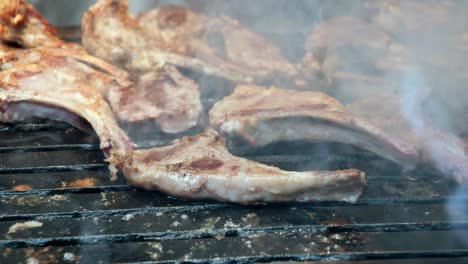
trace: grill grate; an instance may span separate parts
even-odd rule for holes
[[[186,201],[169,197],[165,194],[140,190],[126,185],[121,175],[117,182],[111,182],[96,139],[64,124],[56,123],[38,124],[0,127],[0,250],[2,262],[24,262],[37,260],[47,262],[79,261],[83,263],[94,262],[175,262],[180,261],[201,263],[215,260],[222,263],[238,261],[244,262],[293,261],[331,261],[343,263],[372,259],[374,263],[396,259],[402,263],[430,263],[430,257],[446,263],[465,263],[468,259],[468,248],[459,238],[468,237],[468,216],[465,212],[468,196],[461,192],[454,193],[453,187],[440,176],[421,171],[416,174],[396,173],[392,165],[366,154],[350,157],[327,155],[327,166],[339,168],[353,165],[386,174],[369,174],[369,183],[362,198],[354,205],[335,202],[304,204],[299,203],[243,206],[206,201]],[[311,162],[323,158],[307,154],[297,155],[282,154],[262,155],[248,152],[249,157],[258,161],[282,167],[309,169]],[[84,178],[93,178],[97,180],[96,186],[79,187],[62,184]],[[9,232],[14,224],[32,222],[42,226]],[[11,189],[20,184],[31,185],[34,189],[23,192],[15,192]],[[451,219],[447,213],[448,200],[453,211]],[[154,142],[139,142],[147,148]]]

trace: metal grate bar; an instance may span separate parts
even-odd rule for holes
[[[4,126],[0,126],[0,132],[30,132],[47,131],[62,130],[66,129],[71,128],[71,126],[65,123],[45,123],[43,124],[40,123],[36,124],[20,124]]]
[[[97,210],[85,211],[78,213],[74,211],[72,212],[50,213],[24,214],[18,214],[0,215],[0,222],[5,221],[25,220],[44,219],[68,218],[77,217],[90,217],[95,216],[114,215],[137,214],[150,214],[154,212],[176,212],[181,214],[188,211],[195,211],[201,208],[206,209],[214,208],[215,209],[232,208],[233,205],[227,204],[208,204],[201,207],[194,202],[188,202],[190,205],[186,206],[166,207],[151,207],[131,209],[103,210]],[[371,203],[373,204],[358,202],[355,204],[320,202],[315,202],[317,203],[307,205],[311,207],[317,206],[326,207],[333,207],[340,206],[353,208],[354,207],[370,205],[401,205],[422,204],[424,203],[403,203],[399,202],[381,203]],[[81,194],[86,193],[98,193],[98,189],[96,192],[83,191],[76,188],[76,192],[69,192],[65,191],[65,193]],[[123,186],[112,191],[125,191],[129,189],[134,189],[133,187],[127,186]],[[435,203],[444,204],[446,200],[442,201],[436,201]],[[429,200],[423,204],[432,204],[433,201]],[[295,204],[296,206],[300,207],[300,204]],[[468,202],[468,197],[464,199]],[[167,210],[166,208],[171,208]]]
[[[332,254],[300,254],[282,255],[260,256],[245,257],[225,258],[216,260],[216,263],[224,264],[225,263],[258,263],[281,262],[289,262],[294,261],[298,262],[313,261],[321,262],[342,261],[346,261],[347,264],[351,261],[374,260],[391,260],[400,259],[441,258],[459,258],[468,256],[468,251],[462,250],[457,250],[455,251],[435,251],[405,252],[391,252],[387,253],[382,252],[374,253],[354,253]],[[198,264],[207,263],[212,263],[213,259],[196,259],[198,260],[184,261],[184,263],[194,263]],[[137,262],[141,264],[150,263],[162,263],[173,264],[181,262],[179,261],[150,261],[146,262]]]
[[[460,201],[468,201],[468,195],[461,195],[459,196],[444,196],[433,198],[407,198],[403,197],[399,198],[365,198],[359,199],[356,203],[352,204],[341,202],[323,201],[309,202],[307,206],[336,206],[340,205],[349,206],[378,205],[401,204],[421,204],[444,203],[451,199],[455,198]],[[137,188],[127,185],[112,185],[108,186],[89,187],[73,188],[38,189],[20,192],[10,191],[0,191],[0,198],[17,197],[40,196],[62,195],[67,194],[103,193],[112,192],[123,192],[135,190]],[[289,203],[301,207],[302,204]]]
[[[376,233],[367,233],[345,234],[340,235],[342,239],[333,239],[337,235],[317,234],[303,236],[296,234],[286,237],[282,235],[282,231],[273,231],[269,234],[256,236],[255,242],[246,244],[245,241],[253,241],[249,238],[227,236],[223,239],[215,242],[209,237],[204,238],[202,233],[201,238],[193,239],[174,239],[150,241],[94,244],[93,239],[102,239],[98,237],[91,237],[79,247],[72,245],[50,245],[46,250],[55,254],[62,252],[72,252],[81,257],[80,261],[87,262],[93,259],[97,261],[117,263],[123,262],[156,263],[162,262],[167,263],[209,263],[215,260],[218,263],[231,263],[235,261],[245,263],[267,261],[325,261],[399,259],[432,258],[457,258],[468,256],[468,250],[457,246],[438,249],[433,249],[434,244],[424,245],[413,244],[405,245],[404,241],[411,243],[417,242],[409,237],[425,232],[398,233],[396,231],[392,237],[399,238],[400,244],[390,246],[391,250],[385,251],[380,246],[376,247],[362,242],[367,240],[371,243],[381,240],[383,235]],[[276,252],[270,246],[278,236],[283,238],[281,242],[290,240],[299,244],[297,249],[290,248],[289,252]],[[23,251],[31,251],[31,248],[11,248],[10,253],[14,259],[15,253],[24,254]],[[227,251],[214,257],[208,255],[213,251],[217,251],[222,247]],[[316,245],[307,249],[303,247],[307,241],[312,241]],[[113,252],[113,254],[103,254],[103,249]],[[254,254],[261,249],[264,254]],[[425,234],[425,238],[436,238]],[[332,243],[321,241],[330,239]],[[137,238],[140,234],[131,234]],[[143,262],[149,258],[152,262]],[[356,240],[353,236],[362,237]],[[182,249],[178,252],[174,252],[178,248]],[[192,254],[188,253],[196,249]],[[435,236],[438,231],[434,231]],[[133,254],[128,254],[129,250]]]
[[[25,152],[29,152],[50,151],[73,150],[98,150],[100,145],[96,144],[62,144],[60,145],[36,146],[13,147],[0,147],[0,153],[4,153]]]
[[[110,185],[108,186],[87,187],[75,188],[64,188],[58,189],[60,188],[52,189],[35,189],[23,192],[7,191],[0,192],[0,199],[9,197],[32,196],[47,196],[54,195],[75,194],[98,193],[111,192],[128,191],[132,191],[137,188],[127,185]]]
[[[196,212],[202,210],[218,210],[231,206],[224,204],[205,204],[199,205],[193,204],[188,206],[176,206],[152,207],[131,209],[103,210],[90,211],[72,212],[54,213],[42,214],[30,214],[8,215],[0,215],[0,222],[30,220],[49,220],[65,218],[90,218],[108,216],[124,216],[129,214],[136,215],[151,215],[163,213],[175,213]]]
[[[7,240],[0,240],[0,249],[9,247],[14,248],[56,246],[73,245],[77,245],[81,244],[85,245],[107,243],[122,243],[146,241],[185,240],[208,238],[225,237],[233,237],[250,238],[274,234],[288,233],[290,235],[300,233],[303,235],[311,235],[321,233],[332,233],[337,234],[345,232],[390,232],[421,231],[434,231],[460,229],[466,229],[468,226],[468,222],[452,223],[410,224],[404,223],[388,225],[376,224],[354,225],[345,225],[337,227],[333,226],[311,225],[280,226],[233,228],[227,228],[207,230],[183,231],[157,232],[116,234],[110,235],[92,235],[68,237],[29,239]]]
[[[108,165],[104,163],[100,163],[96,164],[89,164],[69,165],[47,166],[26,167],[16,168],[0,168],[0,174],[10,174],[29,173],[33,173],[56,172],[67,172],[72,171],[91,170],[95,170],[100,169],[107,168]]]

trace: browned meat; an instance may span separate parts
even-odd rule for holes
[[[400,72],[408,62],[406,48],[392,40],[382,28],[355,17],[337,17],[328,21],[317,24],[308,37],[306,43],[306,54],[303,61],[303,70],[306,76],[313,75],[319,70],[325,78],[325,85],[332,88],[327,91],[342,101],[352,101],[359,95],[367,95],[377,92],[393,90],[393,86],[387,81],[391,76]]]
[[[456,3],[450,0],[434,1],[430,0],[426,1],[413,1],[387,0],[385,1],[364,1],[368,6],[375,11],[372,19],[374,24],[378,25],[392,35],[410,49],[410,53],[417,62],[421,64],[430,64],[452,68],[449,70],[455,70],[466,61],[468,38],[468,34],[465,27],[468,26],[468,20],[465,15],[466,3]],[[461,55],[463,63],[459,60]]]
[[[110,104],[114,112],[120,121],[133,123],[149,120],[153,120],[160,126],[161,130],[167,133],[174,133],[181,132],[198,124],[199,119],[202,112],[202,108],[198,86],[194,81],[183,76],[177,69],[170,65],[166,65],[157,70],[144,74],[137,74],[136,81],[132,82],[127,72],[113,66],[87,53],[81,47],[71,44],[63,44],[58,48],[41,48],[55,55],[72,58],[86,63],[91,65],[95,68],[111,75],[120,85],[106,86],[99,85],[95,86]]]
[[[62,42],[57,36],[55,29],[25,0],[0,0],[0,39],[7,42],[12,42],[24,47],[28,48],[42,46],[53,46],[61,44]]]
[[[451,0],[428,0],[424,1],[412,0],[395,0],[371,1],[365,0],[364,4],[371,12],[371,17],[372,21],[393,34],[414,34],[419,35],[437,31],[443,28],[445,32],[450,31],[456,31],[463,30],[464,25],[463,21],[464,3],[457,3]]]
[[[338,17],[329,21],[323,22],[317,25],[307,39],[306,46],[306,55],[304,61],[306,65],[315,63],[317,60],[320,63],[322,70],[326,75],[331,77],[335,72],[350,72],[368,74],[376,71],[376,61],[388,54],[391,44],[391,39],[384,31],[375,26],[357,18],[351,17]]]
[[[378,96],[374,95],[355,102],[345,107],[332,98],[321,93],[289,91],[272,88],[267,89],[249,86],[239,86],[232,95],[225,98],[214,106],[210,113],[211,124],[223,134],[234,139],[241,139],[252,146],[260,146],[279,141],[296,140],[323,141],[334,141],[353,145],[373,152],[378,155],[397,162],[406,168],[414,167],[420,162],[429,163],[442,172],[452,177],[460,183],[468,183],[468,159],[464,153],[464,145],[461,140],[443,130],[437,128],[427,121],[422,122],[419,116],[415,120],[411,120],[414,114],[407,113],[399,96],[391,94]],[[420,106],[424,100],[423,95],[418,102],[413,102],[410,111],[421,111]]]
[[[247,203],[277,201],[336,201],[355,202],[361,194],[366,183],[365,174],[355,169],[336,171],[287,172],[276,168],[231,155],[227,150],[223,141],[214,130],[210,129],[204,133],[193,137],[186,137],[176,141],[170,146],[146,150],[137,150],[124,166],[124,173],[129,183],[150,190],[161,190],[177,196],[200,199],[212,199],[240,203]]]
[[[276,72],[294,73],[295,69],[282,56],[279,48],[271,44],[264,38],[241,25],[238,21],[225,17],[207,17],[193,12],[182,7],[172,6],[168,6],[155,9],[143,15],[139,18],[139,22],[142,26],[145,32],[156,32],[161,35],[165,43],[181,43],[183,40],[188,46],[188,55],[205,60],[209,63],[215,65],[222,62],[232,64],[233,69],[242,70],[248,74],[249,70],[256,71],[265,71],[265,74]]]
[[[426,81],[433,89],[432,100],[437,100],[450,117],[452,129],[459,134],[468,132],[468,128],[465,121],[465,114],[468,110],[468,101],[465,99],[468,95],[465,85],[468,79],[468,30],[468,20],[466,14],[467,2],[447,0],[430,0],[424,1],[410,0],[406,1],[394,0],[385,0],[383,1],[364,1],[372,12],[371,22],[380,26],[406,47],[408,53],[401,57],[401,61],[385,60],[380,62],[381,66],[387,69],[392,68],[396,65],[409,64],[417,65],[424,73]],[[442,120],[433,120],[438,123],[446,123],[446,118],[439,118]],[[403,78],[394,78],[398,81]]]
[[[23,48],[41,48],[49,53],[53,53],[57,55],[73,58],[87,63],[112,75],[119,80],[125,82],[128,75],[125,71],[119,69],[100,59],[89,55],[81,46],[71,43],[67,43],[58,38],[56,31],[26,0],[0,0],[0,38],[2,42],[1,49],[2,55],[10,51],[19,50]],[[10,45],[15,44],[15,46]]]
[[[399,137],[390,135],[383,130],[346,112],[343,106],[336,100],[322,93],[316,92],[302,92],[282,90],[274,87],[268,89],[252,86],[239,86],[232,95],[226,97],[215,105],[210,112],[211,124],[223,134],[235,138],[239,138],[252,146],[262,146],[278,141],[297,140],[320,141],[332,141],[350,144],[369,150],[391,160],[398,162],[406,166],[413,166],[418,157],[417,149],[403,141]]]
[[[110,108],[95,87],[114,86],[118,83],[109,75],[97,71],[87,65],[67,57],[59,56],[40,49],[23,50],[9,53],[1,59],[0,84],[0,122],[13,122],[28,121],[34,118],[45,118],[65,121],[81,128],[87,128],[86,124],[81,121],[86,120],[99,137],[101,141],[100,146],[110,164],[111,172],[115,173],[122,164],[124,158],[131,152],[132,144],[124,132],[119,127]]]
[[[296,74],[296,69],[282,57],[278,48],[274,46],[265,39],[244,27],[237,21],[224,17],[208,17],[180,7],[163,7],[147,13],[136,19],[129,14],[127,1],[121,0],[101,0],[86,12],[82,22],[83,42],[87,50],[98,57],[103,58],[112,62],[122,64],[133,70],[146,71],[156,69],[167,63],[180,67],[220,76],[233,81],[246,82],[271,78],[277,74],[292,75]]]
[[[413,132],[409,124],[405,118],[401,113],[402,103],[397,95],[393,94],[380,93],[371,97],[363,98],[345,106],[346,112],[364,119],[375,125],[394,137],[398,137],[406,142],[410,142],[415,145],[417,141],[417,137]]]
[[[464,85],[468,79],[468,36],[466,29],[468,22],[465,14],[467,4],[448,0],[438,1],[416,1],[385,0],[381,1],[362,1],[372,10],[369,23],[357,18],[341,17],[332,19],[316,26],[307,41],[307,54],[304,59],[306,74],[313,73],[317,67],[326,78],[327,93],[343,102],[352,102],[357,99],[368,98],[382,92],[402,91],[405,77],[415,68],[422,70],[427,85],[433,88],[431,99],[441,106],[453,120],[451,127],[457,133],[466,133],[468,127],[464,121],[464,114],[468,111],[467,92]],[[434,116],[433,121],[440,125],[446,123],[447,118]]]
[[[442,172],[462,184],[468,184],[468,158],[464,150],[466,144],[460,139],[448,132],[435,126],[420,113],[416,115],[405,113],[405,107],[402,107],[403,103],[409,103],[402,101],[401,97],[393,94],[383,94],[383,95],[371,97],[357,101],[345,108],[354,115],[358,116],[365,119],[393,136],[398,137],[418,148],[422,162],[429,163]],[[421,106],[425,99],[422,95],[418,102],[411,102],[416,105],[410,107],[416,112],[421,111]]]
[[[30,48],[39,47],[50,55],[65,57],[87,63],[96,69],[106,73],[112,75],[112,81],[116,81],[121,85],[95,85],[94,88],[98,89],[109,103],[121,122],[136,122],[148,120],[155,120],[161,127],[163,131],[171,133],[183,131],[197,124],[201,111],[198,88],[194,82],[184,77],[171,66],[163,66],[160,70],[156,70],[149,74],[136,78],[142,80],[133,85],[127,72],[116,67],[102,60],[90,55],[79,45],[64,42],[57,37],[55,31],[27,1],[7,1],[1,10],[0,20],[3,16],[4,26],[8,25],[9,34],[3,35],[5,40],[12,41],[24,48]],[[11,21],[20,19],[15,17],[21,17],[21,24],[15,24]],[[5,46],[6,51],[11,50]]]
[[[108,96],[110,104],[120,121],[131,122],[138,122],[150,119],[156,120],[162,131],[169,133],[177,133],[188,129],[196,125],[202,112],[202,108],[198,86],[191,80],[184,77],[172,66],[166,65],[163,69],[147,73],[139,76],[135,83],[135,86],[114,86],[109,92]]]

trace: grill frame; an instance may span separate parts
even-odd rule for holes
[[[60,123],[5,126],[0,128],[0,157],[29,155],[32,164],[52,153],[76,153],[93,157],[90,162],[71,164],[67,157],[45,162],[47,166],[10,165],[4,158],[0,168],[0,182],[4,184],[0,192],[0,230],[4,231],[0,241],[1,258],[6,262],[35,259],[50,262],[60,262],[73,255],[73,261],[83,262],[99,260],[103,262],[176,262],[203,263],[213,261],[222,263],[241,262],[298,261],[346,261],[352,263],[370,259],[376,261],[405,260],[409,263],[423,263],[430,257],[449,263],[463,263],[468,258],[468,248],[457,237],[468,233],[468,216],[461,213],[451,220],[446,213],[447,201],[457,201],[451,205],[463,211],[468,200],[468,193],[460,192],[454,196],[452,184],[442,176],[418,172],[394,174],[394,165],[365,153],[352,158],[333,153],[327,166],[374,166],[373,171],[387,171],[388,175],[369,175],[369,183],[363,195],[355,205],[336,202],[324,202],[309,204],[296,203],[243,206],[206,201],[183,201],[158,192],[148,192],[126,185],[121,174],[116,182],[110,182],[106,164],[101,159],[93,160],[101,154],[95,137],[74,138],[82,132]],[[322,158],[308,154],[299,155],[283,154],[266,155],[261,150],[256,153],[245,153],[249,158],[262,162],[283,167],[294,167],[304,163],[306,167],[313,161]],[[57,186],[56,177],[73,180],[90,176],[99,179],[97,186],[82,188]],[[24,192],[11,191],[7,180],[16,180],[16,184],[36,184],[41,180],[42,187]],[[8,228],[15,224],[36,221],[43,223],[42,227],[27,229],[8,234]],[[147,141],[140,145],[150,148],[155,141]],[[11,144],[3,140],[9,136],[15,138]],[[168,142],[163,140],[156,142],[157,146]],[[210,225],[210,217],[216,221]],[[254,221],[247,219],[253,214]],[[50,132],[53,136],[43,137]]]

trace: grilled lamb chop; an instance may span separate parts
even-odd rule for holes
[[[461,184],[468,184],[468,158],[464,151],[466,144],[460,139],[448,132],[433,125],[430,120],[424,117],[422,113],[422,105],[425,100],[425,96],[420,96],[417,102],[412,102],[411,109],[411,113],[404,113],[409,111],[403,103],[408,104],[408,102],[402,102],[402,98],[394,94],[384,94],[359,100],[346,106],[346,110],[356,116],[361,117],[385,131],[392,136],[398,137],[416,147],[420,153],[420,158],[422,162],[432,164],[432,166]]]
[[[0,84],[0,122],[17,122],[28,121],[34,118],[46,118],[64,121],[83,129],[89,129],[82,119],[86,120],[99,137],[101,142],[100,147],[103,151],[110,165],[111,172],[115,175],[116,169],[120,168],[125,157],[131,152],[132,144],[127,136],[119,127],[110,108],[95,87],[102,86],[114,86],[118,83],[105,73],[101,73],[84,64],[69,58],[50,54],[43,50],[29,49],[31,50],[17,51],[9,53],[1,59]]]
[[[380,26],[406,47],[407,53],[397,65],[406,64],[417,65],[424,73],[426,81],[433,87],[438,89],[433,89],[432,100],[437,100],[452,121],[452,128],[456,133],[463,134],[468,132],[465,115],[468,110],[468,103],[466,99],[468,93],[465,84],[468,80],[468,35],[466,29],[468,25],[468,20],[466,16],[467,3],[462,1],[440,0],[415,1],[385,0],[383,1],[364,1],[372,12],[371,19],[373,23]],[[395,62],[390,60],[381,62],[384,67],[394,67]],[[447,117],[433,120],[440,124],[447,123]],[[402,78],[392,78],[397,80]]]
[[[202,112],[202,108],[198,86],[191,80],[184,77],[173,66],[167,65],[163,69],[138,76],[134,86],[114,86],[108,93],[108,98],[111,106],[119,120],[127,122],[138,122],[150,119],[156,120],[161,130],[167,133],[176,133],[184,131],[196,125]]]
[[[15,43],[23,47],[29,48],[41,46],[54,46],[59,45],[63,42],[58,37],[54,28],[25,0],[0,0],[0,38],[2,41]]]
[[[317,25],[306,40],[306,54],[303,60],[305,75],[315,74],[319,70],[325,78],[325,84],[334,89],[327,92],[344,101],[352,101],[359,95],[372,93],[376,91],[389,90],[393,88],[386,80],[390,75],[399,73],[406,65],[408,59],[404,59],[408,53],[404,46],[392,41],[389,35],[382,29],[377,26],[355,17],[337,17]]]
[[[307,39],[306,44],[306,49],[307,53],[304,60],[306,65],[319,60],[327,77],[336,72],[372,73],[376,71],[376,61],[387,54],[392,43],[390,38],[382,29],[357,18],[351,17],[338,17],[326,22],[323,22],[317,25]]]
[[[399,97],[393,94],[377,96],[371,96],[348,105],[345,107],[332,98],[321,93],[288,91],[275,88],[265,89],[249,86],[241,86],[236,89],[234,93],[216,104],[210,112],[211,124],[224,134],[233,139],[241,139],[252,146],[262,146],[273,142],[290,140],[333,141],[349,144],[366,149],[385,158],[398,162],[405,168],[415,167],[419,162],[429,163],[460,183],[468,183],[468,159],[464,153],[464,144],[453,135],[435,127],[429,122],[424,122],[420,125],[411,123],[408,117],[401,111],[402,103]],[[414,102],[413,109],[420,111],[420,106],[425,99],[421,95],[420,102]]]
[[[279,49],[260,36],[243,27],[239,22],[225,17],[207,17],[183,8],[173,6],[156,9],[136,19],[129,14],[127,1],[121,0],[101,0],[86,12],[82,22],[83,42],[87,50],[94,55],[112,62],[122,64],[132,70],[147,71],[159,68],[166,63],[181,67],[203,72],[207,74],[220,76],[229,80],[241,82],[248,82],[268,79],[280,74],[290,76],[296,74],[296,69],[281,56]]]
[[[25,0],[0,0],[0,39],[3,43],[2,48],[2,54],[23,48],[41,48],[47,50],[48,53],[53,53],[62,56],[70,57],[88,63],[94,67],[111,74],[119,80],[124,82],[129,75],[124,71],[119,69],[100,59],[89,55],[81,46],[71,43],[67,43],[61,40],[58,36],[55,29]],[[8,44],[15,44],[15,46]]]
[[[275,88],[266,89],[261,87],[251,86],[238,86],[233,94],[216,103],[210,112],[211,124],[223,134],[231,137],[233,143],[239,141],[252,146],[263,146],[277,141],[304,140],[315,142],[330,141],[345,143],[369,150],[381,156],[399,163],[407,167],[413,167],[418,157],[417,149],[403,141],[399,137],[390,135],[384,131],[364,120],[347,113],[342,105],[333,98],[318,92],[306,92],[288,91]]]
[[[102,60],[88,54],[81,46],[71,43],[66,43],[58,38],[53,28],[40,15],[34,8],[25,1],[8,1],[0,11],[0,20],[5,26],[9,33],[3,36],[6,41],[14,42],[24,48],[40,47],[40,49],[52,55],[70,58],[87,63],[96,69],[111,75],[120,85],[96,85],[95,88],[100,90],[105,99],[110,103],[114,112],[121,122],[137,122],[151,119],[156,121],[164,132],[173,133],[183,131],[197,124],[201,111],[198,88],[194,82],[184,77],[171,66],[165,66],[160,69],[144,76],[136,77],[139,81],[134,85],[130,82],[130,77],[128,73]],[[13,24],[14,19],[21,19],[21,23]]]
[[[205,133],[192,137],[186,137],[176,141],[170,146],[145,150],[136,150],[125,164],[123,172],[130,184],[151,190],[161,190],[176,196],[200,199],[214,199],[245,204],[259,202],[284,201],[336,201],[355,202],[361,194],[366,183],[365,174],[355,169],[335,171],[288,172],[252,161],[231,155],[228,151],[223,141],[214,130],[208,129]]]
[[[369,9],[372,22],[385,29],[386,31],[395,35],[405,35],[405,37],[409,37],[413,35],[419,36],[426,33],[439,31],[442,29],[446,32],[450,32],[463,31],[463,27],[465,26],[463,17],[465,12],[464,3],[457,3],[451,0],[431,0],[421,1],[407,0],[403,1],[399,0],[394,0],[372,1],[365,0],[363,5]]]
[[[372,19],[374,23],[384,29],[397,40],[410,49],[410,53],[419,64],[428,64],[450,68],[450,70],[458,70],[460,66],[465,64],[468,50],[467,48],[468,40],[466,29],[468,22],[465,13],[467,5],[462,3],[458,4],[451,0],[435,1],[411,1],[387,0],[385,1],[366,1],[366,4],[376,11]]]
[[[384,90],[389,90],[393,88],[383,78],[385,69],[385,78],[388,74],[388,70],[398,64],[403,48],[393,43],[390,38],[383,30],[376,26],[354,17],[339,17],[317,24],[314,29],[309,35],[305,44],[306,52],[303,61],[302,71],[304,76],[310,82],[315,82],[317,75],[324,77],[324,86],[331,88],[327,92],[344,102],[351,101],[362,95],[366,95]]]

